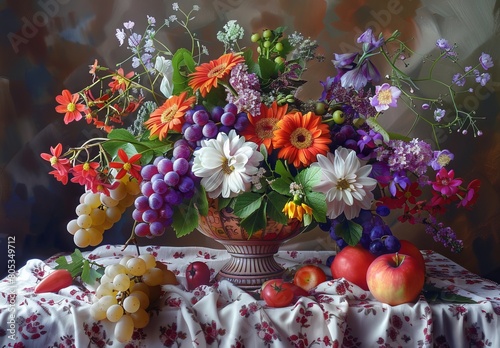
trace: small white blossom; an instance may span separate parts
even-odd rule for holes
[[[148,24],[152,26],[154,26],[156,23],[156,21],[155,17],[154,17],[147,15]]]
[[[120,44],[119,46],[122,46],[126,37],[126,35],[124,31],[124,29],[116,29],[116,33],[115,35],[118,40]]]
[[[223,27],[224,31],[219,31],[217,34],[217,39],[224,44],[226,48],[230,48],[234,46],[238,40],[242,39],[244,35],[244,29],[238,24],[236,20],[230,20]]]
[[[179,6],[177,2],[176,2],[172,4],[172,7],[174,11],[178,11],[179,10]]]
[[[135,24],[133,21],[129,21],[124,23],[123,22],[124,28],[129,30],[133,29],[133,28]]]

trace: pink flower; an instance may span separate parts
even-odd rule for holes
[[[432,183],[433,189],[441,193],[442,195],[449,196],[456,194],[458,192],[458,188],[462,183],[462,179],[454,179],[454,170],[447,172],[445,168],[441,168],[436,175],[436,181]]]
[[[378,112],[386,110],[390,107],[397,107],[397,100],[401,94],[401,90],[394,86],[389,85],[388,83],[385,83],[380,86],[376,86],[375,92],[374,96],[369,98],[370,100],[370,104],[375,107],[376,111]]]

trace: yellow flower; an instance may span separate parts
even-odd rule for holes
[[[304,213],[305,214],[312,215],[312,208],[307,205],[304,203],[297,204],[292,201],[288,201],[285,205],[282,211],[284,213],[291,219],[295,218],[302,222],[303,218]]]

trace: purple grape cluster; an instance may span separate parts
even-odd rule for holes
[[[401,245],[398,238],[392,234],[392,232],[388,225],[385,223],[381,216],[385,216],[389,213],[388,209],[381,209],[377,208],[376,213],[374,213],[368,210],[362,210],[359,216],[352,221],[362,226],[362,234],[359,243],[373,254],[378,256],[383,254],[396,252],[400,250]],[[320,224],[320,228],[325,231],[329,232],[331,237],[341,249],[348,245],[343,238],[342,238],[335,233],[336,226],[342,223],[342,218],[337,218],[332,220],[330,219],[325,224]]]
[[[174,156],[170,159],[162,157],[157,157],[152,164],[148,164],[142,168],[141,173],[143,180],[141,183],[141,195],[137,197],[134,203],[135,208],[132,214],[132,216],[137,223],[134,231],[137,236],[153,238],[151,237],[161,236],[171,224],[173,220],[174,206],[179,205],[184,199],[188,199],[194,195],[197,178],[192,175],[190,159],[191,157],[191,151],[187,145],[181,140],[176,143],[173,150]]]
[[[182,132],[182,138],[173,143],[172,158],[160,157],[156,158],[153,163],[142,167],[141,174],[143,180],[141,184],[141,195],[137,197],[134,203],[135,207],[132,216],[137,223],[134,231],[137,236],[152,238],[163,234],[173,221],[174,207],[193,196],[200,179],[194,176],[191,171],[193,154],[194,150],[201,146],[201,141],[216,138],[219,131],[228,133],[231,129],[242,130],[248,125],[248,118],[246,113],[238,113],[236,105],[230,103],[222,107],[216,105],[210,112],[203,106],[198,106],[186,112]]]
[[[220,132],[228,133],[232,129],[240,131],[246,128],[249,122],[247,114],[243,112],[238,113],[237,105],[228,102],[224,107],[216,106],[209,112],[204,106],[198,106],[186,112],[185,119],[182,130],[183,137],[193,149],[201,145],[199,141],[216,138]]]

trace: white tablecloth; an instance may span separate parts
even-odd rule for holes
[[[225,280],[210,286],[203,286],[192,292],[184,290],[184,271],[190,261],[199,260],[207,262],[215,275],[229,257],[225,250],[189,247],[178,248],[162,247],[141,247],[141,252],[151,252],[177,273],[181,284],[164,286],[162,295],[151,311],[151,321],[147,327],[135,331],[132,341],[127,345],[119,344],[113,336],[113,324],[106,321],[95,321],[88,315],[93,289],[77,283],[54,294],[50,293],[34,294],[33,289],[39,279],[55,266],[57,255],[45,261],[33,259],[20,269],[14,283],[6,278],[0,282],[0,347],[7,347],[200,347],[463,347],[500,347],[500,285],[473,274],[446,258],[431,251],[423,251],[427,264],[427,283],[477,301],[473,304],[440,300],[428,300],[422,295],[416,303],[391,307],[374,300],[371,294],[342,279],[328,281],[318,286],[314,293],[285,308],[270,308],[254,294],[245,292]],[[286,267],[308,263],[323,265],[331,253],[322,251],[280,251],[276,258]],[[123,254],[134,254],[135,248],[129,247],[122,253],[122,246],[101,246],[85,256],[105,265],[113,262]],[[15,306],[11,300],[16,295]]]

